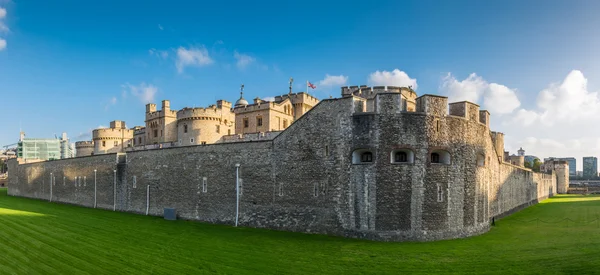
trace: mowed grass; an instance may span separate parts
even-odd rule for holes
[[[421,243],[385,243],[325,236],[213,225],[187,221],[166,221],[157,217],[151,217],[51,203],[44,201],[6,196],[6,189],[0,189],[0,274],[185,274],[219,273],[236,274],[396,274],[419,273],[494,273],[555,274],[566,273],[585,274],[600,273],[600,196],[565,195],[552,198],[498,221],[489,233],[466,239]]]

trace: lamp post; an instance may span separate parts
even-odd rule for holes
[[[235,163],[236,171],[236,211],[235,224],[236,228],[238,226],[239,208],[239,171],[240,165],[238,162],[236,165]]]
[[[97,171],[98,170],[94,169],[94,208],[96,208],[97,204],[97,194],[96,179]]]
[[[114,174],[114,185],[113,189],[114,191],[114,196],[113,211],[116,211],[116,171],[118,170],[113,170]]]

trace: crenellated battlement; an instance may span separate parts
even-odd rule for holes
[[[197,119],[220,120],[224,115],[227,116],[232,113],[230,109],[217,108],[214,104],[210,106],[205,108],[197,107],[199,108],[186,108],[182,109],[177,112],[177,120],[190,120]]]
[[[146,113],[146,121],[159,118],[170,117],[176,117],[177,115],[177,111],[173,110],[160,110],[158,111],[152,112],[150,113]]]
[[[76,149],[77,148],[82,147],[92,147],[94,146],[94,142],[92,141],[79,141],[75,142],[75,144]]]
[[[301,93],[297,93],[291,94],[291,97],[287,94],[276,96],[274,101],[276,102],[280,102],[288,98],[290,98],[292,104],[304,103],[308,104],[312,106],[316,105],[319,101],[320,100],[310,94],[303,92],[299,92]]]
[[[133,135],[134,131],[131,129],[127,129],[107,128],[101,128],[93,130],[92,135],[94,140],[101,139],[112,139],[131,138]]]
[[[376,94],[383,93],[399,93],[403,94],[406,98],[412,99],[416,98],[416,92],[409,87],[391,86],[373,86],[373,87],[365,85],[359,86],[351,86],[341,87],[341,93],[342,97],[352,96],[350,95],[358,96],[366,98],[373,98]]]
[[[242,113],[255,111],[262,110],[266,110],[270,108],[279,108],[283,105],[284,105],[287,98],[280,102],[272,101],[264,101],[257,103],[234,108],[234,113]]]

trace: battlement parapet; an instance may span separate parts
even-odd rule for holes
[[[134,135],[138,135],[143,134],[146,132],[146,127],[137,126],[133,128],[134,134]]]
[[[238,113],[243,113],[256,111],[261,110],[266,110],[272,108],[276,108],[280,106],[282,106],[282,102],[268,101],[267,101],[259,103],[246,105],[234,108],[234,112],[237,114]]]
[[[75,144],[76,148],[81,147],[92,147],[94,146],[94,142],[92,141],[79,141],[75,142]]]
[[[126,129],[106,128],[99,128],[101,129],[96,129],[92,131],[93,140],[102,139],[112,139],[131,138],[135,132],[131,129]]]
[[[146,121],[159,118],[168,117],[176,117],[177,115],[177,111],[175,110],[160,110],[158,111],[152,112],[150,113],[146,113]]]
[[[186,108],[182,109],[177,112],[177,120],[188,119],[195,119],[206,118],[210,117],[219,119],[223,115],[233,114],[230,109],[225,109],[219,108],[218,109],[216,105],[212,105],[204,109],[200,107],[196,108]]]
[[[290,98],[293,104],[304,103],[311,105],[316,105],[319,101],[320,100],[310,94],[303,92],[299,92],[301,93],[295,93],[291,94],[291,98],[288,94],[276,96],[274,101],[276,102],[280,102],[288,98]]]
[[[251,133],[243,134],[238,134],[223,136],[220,141],[216,142],[219,143],[229,143],[238,142],[259,141],[272,140],[279,135],[282,131],[272,131],[268,132]]]
[[[341,87],[342,97],[356,96],[365,98],[369,99],[373,99],[379,94],[383,94],[392,93],[401,94],[403,98],[403,104],[405,104],[402,109],[409,111],[414,112],[416,108],[416,100],[417,96],[416,92],[409,87],[391,86],[375,86],[371,87],[366,85],[362,85],[360,86],[353,86]],[[373,103],[369,103],[369,105],[373,105]]]
[[[481,122],[480,118],[480,114],[479,105],[468,101],[463,101],[459,102],[449,103],[450,115],[453,116],[462,117],[472,121]]]
[[[443,96],[426,94],[417,98],[416,99],[416,112],[422,112],[436,116],[442,117],[448,115],[448,98]]]

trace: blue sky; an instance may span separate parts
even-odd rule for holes
[[[0,1],[0,7],[6,11],[0,18],[0,39],[7,43],[0,51],[0,108],[5,117],[0,133],[0,146],[17,141],[20,124],[29,137],[50,137],[65,131],[74,139],[89,139],[90,130],[116,119],[125,120],[129,126],[143,125],[145,101],[170,99],[173,108],[207,106],[222,98],[233,102],[239,97],[239,84],[245,83],[245,98],[266,97],[287,93],[288,77],[295,77],[295,91],[304,90],[304,81],[309,80],[319,87],[312,93],[318,97],[339,96],[339,85],[416,83],[418,94],[428,93],[450,95],[452,99],[471,98],[482,106],[502,113],[492,114],[493,127],[507,134],[507,149],[514,151],[520,146],[528,146],[527,151],[541,156],[560,155],[585,155],[591,146],[589,155],[600,155],[600,133],[588,132],[555,135],[556,130],[573,124],[569,115],[552,116],[553,110],[580,110],[583,104],[597,101],[600,76],[596,49],[600,48],[599,3],[592,1],[367,1],[353,3],[346,1],[238,1],[217,2],[195,1]],[[582,73],[585,87],[584,92],[564,84],[574,71]],[[555,95],[567,93],[583,98],[564,107]],[[600,104],[591,106],[594,114],[584,113],[575,116],[592,123]],[[564,145],[571,142],[582,142],[577,152]],[[544,130],[535,127],[544,121],[555,121]],[[524,115],[537,118],[533,123],[522,123]],[[473,90],[471,97],[462,91]]]

